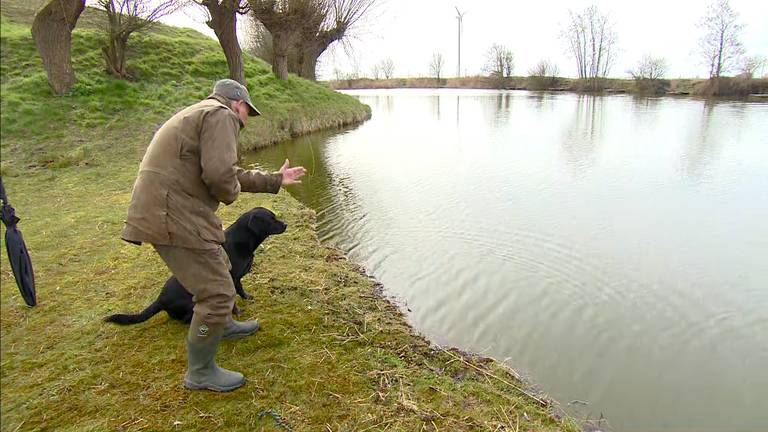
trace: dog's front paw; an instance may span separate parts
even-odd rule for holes
[[[250,300],[254,298],[253,296],[246,292],[243,292],[242,296],[241,296],[243,299]]]
[[[235,305],[233,307],[232,314],[236,316],[242,315],[241,314],[242,312],[240,308]]]

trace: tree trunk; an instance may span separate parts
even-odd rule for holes
[[[290,36],[282,31],[273,33],[273,41],[274,59],[272,63],[272,68],[273,72],[278,79],[285,81],[288,79],[288,53]]]
[[[304,78],[309,80],[316,81],[316,70],[317,60],[319,56],[313,53],[305,53],[303,57],[303,63],[302,61],[300,76]]]
[[[317,61],[319,57],[325,49],[325,47],[318,47],[316,46],[305,49],[300,55],[301,60],[299,74],[301,77],[309,80],[316,81],[316,71]]]
[[[341,38],[334,33],[330,33],[324,36],[319,37],[312,42],[304,41],[304,44],[297,44],[297,52],[299,58],[298,73],[301,77],[309,80],[316,81],[316,69],[318,59],[332,43]]]
[[[107,72],[120,79],[128,79],[132,77],[126,72],[126,59],[127,43],[129,35],[118,35],[110,37],[108,46],[101,47],[105,58]]]
[[[288,58],[288,71],[295,74],[303,77],[302,72],[304,61],[304,56],[303,47],[301,43],[294,43],[289,53]]]
[[[70,54],[71,46],[71,33],[74,28],[79,17],[85,7],[85,0],[52,0],[36,14],[32,27],[32,35],[34,39],[48,77],[48,82],[56,94],[63,94],[70,90],[76,81],[74,71],[72,67]]]
[[[215,0],[204,3],[210,14],[211,20],[207,22],[208,26],[213,29],[223,50],[228,63],[229,73],[229,78],[239,82],[244,85],[246,84],[242,51],[237,38],[237,9],[239,5],[239,0],[226,0],[219,3]]]
[[[720,77],[722,71],[723,61],[724,42],[725,30],[721,29],[720,33],[717,57],[717,64],[716,68],[715,77]]]

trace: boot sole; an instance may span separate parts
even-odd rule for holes
[[[241,383],[231,386],[221,386],[210,384],[199,384],[193,383],[185,379],[184,384],[185,388],[192,390],[208,390],[218,392],[228,392],[232,391],[241,387],[245,384],[245,380]]]

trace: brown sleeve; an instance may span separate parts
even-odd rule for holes
[[[203,180],[212,196],[224,204],[231,204],[237,197],[241,189],[238,179],[236,163],[237,159],[237,137],[239,133],[239,121],[227,108],[223,107],[213,110],[206,114],[203,120],[200,139],[200,160]]]
[[[258,192],[277,193],[282,185],[282,174],[278,173],[268,173],[256,170],[245,170],[240,167],[236,168],[237,178],[241,186],[241,191],[246,192]]]

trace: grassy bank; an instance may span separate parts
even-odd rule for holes
[[[176,110],[205,96],[212,82],[227,72],[218,44],[190,31],[160,27],[153,33],[131,39],[136,51],[130,66],[137,77],[133,82],[114,81],[102,72],[98,32],[86,25],[75,31],[73,59],[79,82],[70,96],[51,97],[31,39],[23,2],[3,3],[0,37],[2,78],[2,166],[4,183],[19,217],[35,268],[39,306],[31,309],[23,305],[4,252],[0,269],[0,427],[1,431],[276,430],[329,431],[398,430],[497,430],[576,431],[575,425],[552,417],[556,407],[523,392],[514,372],[495,362],[436,348],[413,333],[394,306],[377,294],[380,287],[337,251],[319,245],[314,228],[314,213],[283,192],[277,195],[247,195],[219,212],[226,225],[254,205],[268,206],[290,225],[287,233],[268,240],[257,255],[253,271],[242,283],[255,299],[239,303],[245,319],[260,318],[263,329],[254,337],[222,344],[219,357],[221,365],[244,373],[249,379],[245,387],[229,394],[184,391],[180,382],[185,369],[184,326],[161,315],[129,328],[104,324],[99,318],[117,311],[137,311],[151,302],[169,273],[150,247],[137,247],[118,240],[140,156],[156,127]],[[353,99],[297,78],[283,83],[271,78],[266,64],[248,58],[246,68],[253,99],[266,115],[244,131],[248,147],[272,142],[291,135],[366,117],[369,111]],[[90,11],[83,24],[98,22]]]
[[[620,79],[614,78],[602,79],[595,84],[586,80],[558,77],[535,78],[531,77],[511,77],[501,80],[488,77],[479,76],[475,77],[449,78],[439,80],[432,78],[399,78],[374,80],[367,78],[330,81],[326,83],[332,88],[339,90],[364,89],[427,88],[501,89],[543,91],[596,92],[615,93],[630,93],[648,95],[695,95],[708,97],[745,96],[752,94],[768,94],[768,78],[752,79],[730,78],[722,78],[715,80],[694,79],[650,80],[636,81],[632,79]]]
[[[73,35],[72,60],[78,81],[68,96],[51,97],[41,62],[31,38],[29,24],[33,10],[28,2],[2,1],[2,32],[2,130],[3,170],[22,170],[30,165],[49,166],[98,163],[94,158],[123,150],[98,145],[103,134],[126,129],[151,130],[172,112],[209,94],[213,81],[227,76],[225,58],[217,42],[192,30],[158,26],[152,34],[136,34],[131,37],[128,69],[136,78],[132,81],[118,80],[105,75],[101,49],[106,34],[99,27],[104,18],[102,13],[88,8],[83,14]],[[273,78],[269,65],[258,59],[246,57],[245,68],[249,88],[253,101],[265,115],[250,121],[239,142],[246,148],[255,148],[316,130],[360,122],[370,117],[370,109],[353,99],[292,76],[286,83]],[[72,135],[82,136],[82,142],[71,142]],[[26,146],[20,137],[32,144]],[[57,143],[52,146],[37,143]],[[11,161],[21,166],[10,166]]]

